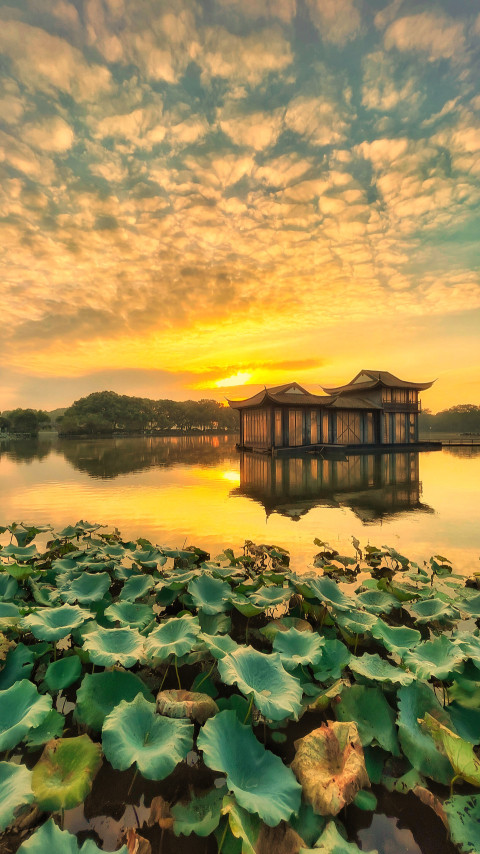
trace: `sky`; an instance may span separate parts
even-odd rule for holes
[[[157,398],[248,397],[262,386],[296,380],[314,392],[347,382],[363,368],[387,370],[409,381],[437,381],[422,402],[434,412],[457,403],[480,403],[480,84],[480,1],[472,0],[161,0],[24,0],[0,8],[0,411],[18,406],[53,409],[99,389]]]

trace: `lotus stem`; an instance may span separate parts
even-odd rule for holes
[[[453,787],[456,780],[461,778],[461,775],[454,775],[450,783],[450,797],[452,797],[453,793]]]
[[[249,642],[248,641],[249,620],[251,618],[247,617],[246,627],[245,634],[245,643]]]
[[[250,716],[251,711],[252,709],[254,696],[252,692],[251,696],[250,701],[246,715],[243,723],[246,724]]]
[[[359,636],[358,633],[355,636],[354,654],[356,655],[358,643]]]
[[[223,846],[226,836],[229,824],[228,818],[227,818],[222,836],[219,843],[218,850],[218,854],[221,854]]]
[[[57,644],[56,640],[53,644],[54,661],[58,660],[57,659]]]
[[[177,656],[175,653],[175,657],[174,662],[177,679],[178,685],[179,690],[182,690],[182,688],[179,673],[177,663]]]
[[[167,675],[169,670],[170,664],[171,663],[168,663],[164,674],[161,682],[159,690],[162,690]]]
[[[136,768],[130,784],[129,788],[127,792],[127,797],[129,797],[134,785],[138,772],[138,765]]]
[[[210,676],[212,673],[215,667],[216,663],[215,659],[213,663],[213,664],[207,673],[205,674],[196,687],[197,692],[199,689]]]

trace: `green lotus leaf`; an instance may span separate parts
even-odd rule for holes
[[[370,791],[360,790],[355,797],[353,802],[356,807],[364,811],[374,811],[377,807],[378,802],[376,796]]]
[[[39,554],[35,545],[23,547],[11,544],[4,547],[1,552],[2,557],[9,557],[21,562],[26,562],[34,558],[38,558]]]
[[[107,629],[99,628],[87,635],[84,640],[83,648],[87,650],[93,663],[107,667],[118,663],[128,668],[136,664],[143,654],[143,638],[136,629],[124,628],[117,628]]]
[[[247,717],[249,712],[249,702],[242,696],[237,694],[233,694],[229,697],[218,697],[216,701],[219,709],[222,711],[227,710],[232,710],[236,715],[240,723],[243,723]]]
[[[193,796],[187,804],[177,803],[171,809],[171,813],[174,819],[173,829],[176,836],[183,835],[188,836],[192,833],[200,837],[207,837],[214,831],[220,822],[222,801],[225,793],[225,787],[214,788],[202,796]]]
[[[449,688],[449,699],[458,702],[465,708],[476,709],[480,709],[480,682],[465,675],[465,670],[462,674],[456,673],[453,683]]]
[[[157,583],[155,587],[156,590],[160,590],[164,587],[168,587],[171,590],[179,591],[185,589],[189,582],[200,575],[200,571],[197,569],[189,570],[176,570],[175,572],[167,573],[162,581]]]
[[[201,632],[198,637],[208,649],[212,656],[216,659],[222,658],[226,655],[240,648],[240,645],[235,642],[229,635],[209,635],[203,632]]]
[[[448,759],[439,753],[431,736],[421,730],[418,719],[423,718],[426,712],[434,714],[437,719],[448,725],[450,721],[448,715],[438,701],[435,695],[426,683],[416,682],[408,686],[400,688],[398,692],[398,702],[399,712],[397,720],[400,744],[403,752],[413,767],[429,778],[447,785],[455,774]]]
[[[309,579],[308,584],[314,596],[321,604],[330,605],[337,611],[354,612],[357,606],[356,598],[349,597],[344,594],[336,582],[326,576],[314,579]]]
[[[241,840],[242,852],[249,854],[255,854],[256,844],[258,840],[262,823],[258,815],[250,813],[239,805],[234,797],[230,795],[226,795],[223,800],[222,807],[222,814],[227,815],[229,827],[230,831],[235,838]]]
[[[50,692],[55,693],[62,689],[69,687],[72,684],[80,677],[82,670],[81,661],[77,655],[71,655],[49,664],[45,676],[45,682]]]
[[[117,670],[85,675],[77,692],[77,703],[75,713],[76,720],[89,726],[92,730],[101,731],[106,716],[123,700],[131,701],[140,693],[153,704],[153,698],[149,690],[139,677],[129,672]]]
[[[128,627],[137,629],[140,631],[146,627],[152,620],[154,616],[153,608],[146,604],[124,601],[110,605],[106,608],[104,613],[106,618],[111,622],[118,622],[121,627]]]
[[[297,816],[292,816],[289,822],[291,826],[301,837],[307,846],[312,846],[319,837],[326,825],[326,821],[325,817],[321,816],[314,812],[313,808],[302,799],[301,805]]]
[[[373,744],[381,747],[396,756],[400,755],[395,723],[395,713],[388,703],[379,687],[369,687],[356,684],[349,688],[345,689],[340,696],[339,701],[334,708],[337,719],[344,722],[355,721],[363,747]]]
[[[471,709],[463,706],[454,701],[448,705],[448,710],[450,717],[455,729],[461,737],[475,745],[480,743],[480,709]]]
[[[222,680],[227,684],[236,684],[242,693],[247,696],[253,693],[255,705],[265,717],[274,720],[280,720],[291,715],[297,716],[301,709],[302,688],[298,680],[291,676],[283,667],[281,659],[278,653],[264,654],[250,647],[241,648],[219,660],[218,667]]]
[[[194,692],[181,689],[162,690],[157,694],[156,703],[156,709],[159,714],[174,718],[187,718],[202,724],[210,717],[214,715],[218,712],[218,707],[216,703],[209,695],[199,692]]]
[[[184,616],[171,618],[161,624],[149,634],[145,643],[145,651],[149,657],[159,661],[167,661],[172,654],[180,657],[191,651],[195,643],[200,630],[199,620],[191,616]]]
[[[462,854],[477,854],[480,850],[480,795],[468,795],[464,796],[454,796],[445,801],[443,805],[448,821],[451,838]]]
[[[102,763],[102,753],[100,745],[94,744],[86,734],[78,737],[53,739],[46,744],[41,757],[32,770],[32,788],[38,806],[43,810],[53,811],[63,809],[71,809],[84,801],[91,788],[93,780]]]
[[[401,794],[405,794],[419,786],[425,786],[425,779],[421,773],[415,768],[411,768],[399,777],[391,776],[391,764],[387,758],[384,770],[381,776],[381,784],[390,792],[396,792]]]
[[[231,631],[232,623],[230,615],[223,613],[212,615],[205,614],[202,610],[198,614],[199,623],[202,632],[208,635],[225,634],[229,633]]]
[[[409,609],[412,613],[417,624],[424,624],[432,621],[443,622],[459,619],[460,615],[457,609],[454,608],[439,598],[432,597],[432,598],[421,600],[410,605]]]
[[[31,836],[22,844],[18,850],[18,854],[52,854],[99,854],[100,850],[92,840],[86,840],[80,847],[75,836],[66,831],[62,831],[55,823],[51,817]],[[127,848],[124,844],[115,854],[128,854]]]
[[[0,602],[0,629],[2,632],[15,627],[21,622],[21,615],[18,606],[12,602]]]
[[[253,604],[248,597],[240,593],[231,594],[230,600],[234,607],[244,616],[248,618],[255,616],[263,612],[264,608],[262,606]]]
[[[331,722],[316,729],[295,742],[295,757],[290,766],[302,785],[304,798],[319,815],[337,815],[344,806],[352,802],[359,790],[370,785],[365,766],[363,751],[356,724],[351,722]]]
[[[53,708],[46,716],[39,726],[29,730],[24,740],[26,745],[29,750],[33,750],[43,746],[52,739],[62,736],[65,723],[65,719],[63,715]]]
[[[141,575],[132,575],[125,583],[120,594],[120,600],[134,601],[139,598],[145,596],[154,585],[153,579],[148,574],[143,574]]]
[[[4,667],[0,672],[0,690],[5,690],[13,685],[18,681],[22,679],[28,679],[33,668],[35,657],[32,647],[27,647],[23,644],[19,643],[14,648],[9,650],[7,654]]]
[[[476,618],[480,617],[480,593],[478,593],[474,596],[468,597],[464,596],[460,598],[455,601],[455,606],[459,609],[464,612],[468,615]]]
[[[292,628],[302,632],[312,632],[314,627],[306,620],[296,617],[283,617],[271,621],[264,627],[260,629],[261,634],[263,634],[269,642],[273,644],[274,639],[278,632],[285,632]]]
[[[380,640],[384,647],[390,652],[397,652],[401,655],[404,650],[414,647],[421,639],[421,634],[417,630],[406,627],[398,627],[390,626],[379,618],[372,628],[372,635],[375,639]]]
[[[0,751],[8,750],[16,746],[24,737],[31,728],[39,725],[50,711],[52,706],[52,700],[50,696],[41,696],[34,685],[25,678],[0,693]]]
[[[205,573],[204,575],[197,577],[189,583],[187,589],[192,597],[196,607],[208,615],[218,614],[230,609],[231,605],[229,600],[231,595],[231,589],[228,583]]]
[[[398,600],[389,594],[379,590],[368,590],[357,595],[357,603],[367,611],[377,615],[384,614],[389,614],[393,609],[398,607]]]
[[[110,586],[110,577],[108,573],[104,572],[95,573],[95,574],[85,572],[71,580],[60,589],[60,599],[71,604],[77,601],[82,604],[87,604],[90,602],[97,602],[103,599]]]
[[[467,742],[440,722],[427,712],[424,717],[419,723],[422,730],[428,732],[432,737],[436,745],[449,760],[455,772],[455,778],[461,778],[472,785],[480,787],[480,760],[476,755],[471,744]]]
[[[112,767],[119,770],[126,770],[135,762],[139,771],[147,780],[162,780],[172,772],[177,764],[183,760],[192,748],[193,736],[193,725],[185,720],[165,717],[155,713],[155,709],[140,693],[132,702],[122,701],[105,719],[102,730],[102,743],[104,752]]]
[[[18,808],[31,803],[34,797],[31,787],[31,771],[26,768],[25,765],[18,765],[10,762],[2,761],[0,764],[0,832],[4,831],[14,820]]]
[[[58,558],[52,561],[51,567],[51,571],[60,574],[78,571],[79,567],[77,562],[67,557],[68,558]]]
[[[3,602],[14,599],[18,591],[19,587],[18,583],[15,577],[10,577],[13,575],[12,570],[12,565],[0,566],[0,570],[4,570],[0,576],[0,600]],[[31,569],[31,567],[22,566],[18,568],[23,571],[26,569]]]
[[[332,701],[337,701],[337,698],[345,688],[350,687],[350,681],[345,679],[341,678],[336,681],[328,688],[317,695],[313,701],[310,696],[307,702],[303,701],[307,711],[318,712],[325,711],[332,703]]]
[[[334,822],[330,821],[327,825],[324,831],[316,843],[314,849],[301,849],[300,854],[310,854],[310,852],[317,854],[378,854],[378,849],[367,851],[361,849],[354,843],[347,842],[340,834]]]
[[[321,682],[325,682],[329,679],[339,679],[344,669],[350,663],[351,655],[346,646],[340,641],[336,639],[330,639],[326,638],[321,650],[321,657],[315,666],[314,673],[316,679]]]
[[[289,671],[294,669],[300,665],[310,665],[314,666],[318,664],[322,658],[322,648],[325,642],[324,638],[316,633],[298,631],[297,629],[292,628],[286,631],[277,633],[273,642],[273,650],[279,653],[284,667]]]
[[[301,789],[290,769],[285,766],[280,758],[264,748],[257,740],[250,727],[239,723],[234,710],[221,712],[206,722],[197,739],[198,748],[203,751],[203,758],[206,765],[215,770],[226,774],[228,789],[232,790],[240,806],[252,813],[257,813],[267,825],[273,827],[283,820],[288,820],[292,813],[297,813],[300,805]]]
[[[410,685],[414,680],[414,676],[382,659],[378,654],[372,654],[365,653],[360,657],[356,657],[352,656],[349,665],[350,670],[370,680],[377,682],[404,685]]]
[[[478,666],[480,666],[480,638],[476,635],[464,632],[457,632],[452,635],[451,639],[463,652],[466,657],[471,658],[474,663]]]
[[[251,603],[264,609],[270,609],[289,601],[292,595],[292,589],[276,586],[264,586],[249,595]]]
[[[342,611],[336,612],[334,616],[335,622],[351,636],[355,636],[370,633],[377,620],[377,616],[360,610],[354,610],[351,614]]]
[[[416,674],[419,679],[427,680],[432,676],[442,680],[451,680],[456,672],[461,670],[465,654],[461,648],[444,635],[440,635],[431,640],[419,644],[411,650],[403,654],[403,662]]]
[[[48,607],[58,602],[60,598],[60,594],[58,588],[54,587],[43,579],[41,583],[37,583],[33,578],[29,578],[28,582],[34,601],[39,605],[43,607]]]
[[[23,618],[21,626],[29,631],[37,638],[41,640],[56,641],[65,637],[84,622],[91,617],[91,614],[77,606],[65,605],[55,608],[43,608]]]

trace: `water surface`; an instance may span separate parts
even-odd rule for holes
[[[239,453],[235,448],[236,436],[201,436],[75,440],[59,440],[56,436],[44,434],[37,440],[0,441],[0,525],[16,521],[52,523],[56,529],[83,518],[117,528],[128,538],[144,536],[167,546],[200,545],[215,554],[228,544],[239,551],[245,540],[281,545],[290,551],[294,568],[306,568],[317,550],[313,543],[315,536],[326,541],[343,553],[352,553],[351,538],[354,534],[362,544],[392,545],[417,561],[438,553],[448,556],[462,572],[480,570],[480,454],[473,448],[454,448],[431,452],[352,456],[345,460],[324,460],[310,457],[284,458]]]

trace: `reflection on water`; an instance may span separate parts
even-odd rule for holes
[[[358,537],[361,543],[386,544],[399,548],[417,562],[439,552],[451,558],[462,571],[477,570],[480,551],[480,458],[472,448],[452,448],[441,452],[353,455],[341,461],[308,456],[287,458],[237,453],[235,435],[75,440],[59,440],[52,434],[43,434],[38,440],[0,441],[0,525],[20,520],[40,524],[49,522],[57,529],[83,518],[118,527],[127,538],[145,536],[165,546],[198,545],[217,555],[227,544],[239,551],[246,539],[280,545],[290,551],[294,568],[309,566],[315,553],[314,538],[328,541],[342,553],[352,552],[351,535]]]
[[[366,524],[409,510],[434,513],[433,509],[420,501],[422,486],[419,476],[419,452],[405,452],[382,454],[349,455],[345,460],[325,459],[308,455],[297,457],[273,457],[243,452],[240,459],[240,485],[235,492],[254,499],[262,504],[268,514],[276,512],[297,520],[317,506],[348,507]]]

